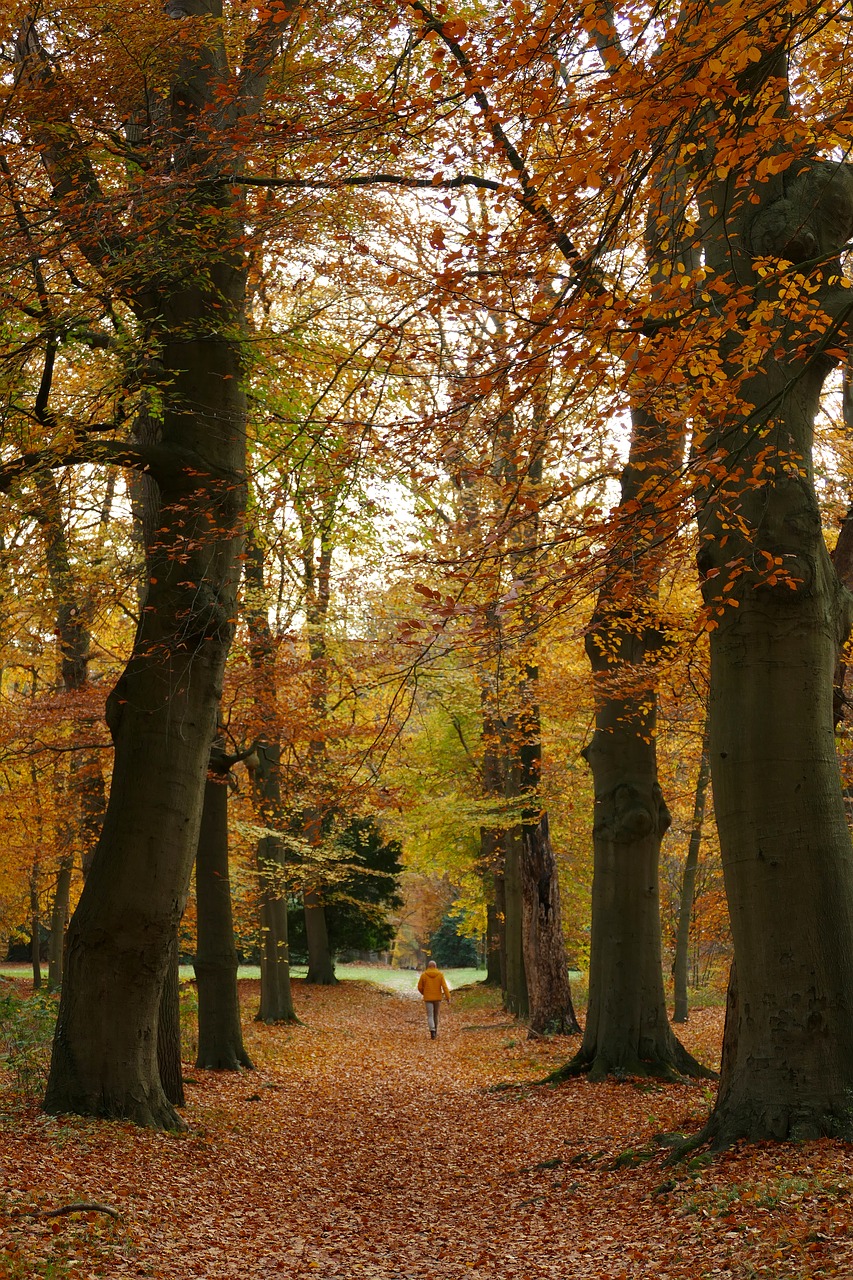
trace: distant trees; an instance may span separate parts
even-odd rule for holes
[[[375,816],[349,818],[331,837],[333,857],[326,865],[322,895],[330,949],[333,955],[348,952],[388,950],[394,937],[394,927],[388,916],[402,905],[399,887],[401,846],[398,841],[385,839]],[[291,947],[296,955],[307,956],[307,940],[303,913],[300,904],[291,908],[289,915]],[[301,873],[297,864],[291,873],[298,877]]]

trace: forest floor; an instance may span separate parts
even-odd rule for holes
[[[435,1042],[429,1039],[420,1000],[351,981],[329,990],[294,984],[301,1026],[268,1027],[249,1021],[257,1005],[257,983],[243,983],[247,1046],[258,1070],[237,1074],[197,1072],[187,1065],[187,1134],[145,1133],[128,1125],[42,1115],[8,1090],[0,1095],[0,1275],[6,1280],[154,1277],[158,1280],[264,1280],[285,1275],[291,1280],[647,1280],[812,1280],[827,1276],[853,1277],[853,1147],[837,1142],[741,1147],[715,1159],[703,1154],[672,1167],[654,1135],[670,1130],[697,1130],[712,1100],[708,1084],[661,1085],[639,1080],[593,1085],[582,1079],[556,1087],[531,1084],[568,1058],[578,1042],[568,1038],[529,1042],[483,988],[458,993]],[[722,1009],[694,1011],[682,1037],[693,1053],[712,1063],[722,1034]],[[50,1211],[82,1200],[115,1208],[119,1219],[98,1211],[48,1217]],[[520,1087],[492,1092],[503,1081]]]

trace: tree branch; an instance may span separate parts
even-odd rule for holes
[[[236,185],[301,189],[334,190],[347,186],[357,187],[374,185],[399,186],[407,188],[444,190],[472,186],[497,192],[509,190],[504,183],[472,175],[459,175],[453,178],[445,179],[438,176],[431,178],[415,178],[400,174],[379,173],[345,177],[332,181],[325,181],[267,176],[248,176],[236,175],[222,180]]]
[[[124,252],[125,242],[109,213],[107,202],[90,159],[74,125],[61,89],[59,77],[36,33],[33,13],[25,19],[15,42],[15,58],[18,84],[26,86],[24,106],[33,135],[39,145],[42,161],[54,187],[53,194],[80,250],[92,266],[102,271]]]
[[[96,464],[120,467],[149,474],[160,484],[166,486],[173,492],[177,489],[193,492],[210,483],[238,484],[243,482],[243,477],[211,467],[208,462],[192,450],[158,443],[132,445],[122,441],[112,440],[106,441],[78,439],[64,446],[28,451],[0,466],[0,492],[6,493],[17,480],[30,472],[42,469],[54,470],[73,465]],[[98,426],[82,429],[87,431],[108,429]]]
[[[544,228],[555,246],[569,263],[577,266],[585,261],[584,257],[539,196],[533,176],[496,117],[486,94],[478,85],[476,71],[468,56],[456,38],[447,31],[452,22],[437,18],[422,0],[412,0],[410,7],[421,16],[427,30],[436,32],[445,45],[464,74],[469,93],[480,108],[492,139],[516,175],[521,188],[520,203]]]

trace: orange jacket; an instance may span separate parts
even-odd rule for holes
[[[426,1001],[439,1001],[443,998],[450,999],[450,993],[443,974],[438,968],[425,970],[419,977],[417,989]]]

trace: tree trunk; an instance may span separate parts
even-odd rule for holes
[[[316,890],[306,889],[304,893],[304,907],[308,961],[307,982],[320,985],[332,985],[337,982],[329,944],[324,908],[321,897]]]
[[[71,767],[75,774],[75,790],[79,800],[82,849],[81,864],[84,879],[88,875],[103,825],[106,808],[106,792],[103,772],[100,759],[93,753],[81,751],[76,753]]]
[[[167,968],[161,991],[157,1025],[157,1061],[159,1077],[165,1097],[174,1106],[185,1105],[181,1052],[180,991],[177,927],[168,946]]]
[[[494,881],[495,895],[495,911],[499,949],[498,958],[500,984],[505,1002],[507,989],[507,956],[506,933],[506,900],[505,877],[504,873],[505,863],[505,858],[502,862],[500,872],[496,873]]]
[[[505,868],[505,833],[498,828],[485,826],[480,828],[480,851],[478,869],[483,878],[487,899],[487,944],[486,949],[487,983],[500,986],[505,1000],[506,994]],[[484,796],[498,802],[504,797],[506,760],[503,736],[494,703],[494,689],[485,672],[481,672],[481,701],[483,725],[483,751],[481,768],[482,788]]]
[[[219,325],[239,329],[243,303],[242,274],[213,264],[208,270],[221,289],[211,297],[189,288],[162,299],[163,319],[181,339],[163,335],[164,392],[163,443],[169,464],[157,469],[161,492],[160,531],[151,552],[149,593],[130,661],[107,706],[115,747],[113,778],[102,834],[68,936],[67,965],[45,1105],[48,1110],[131,1118],[141,1124],[169,1128],[181,1123],[161,1088],[157,1066],[157,1015],[169,944],[182,913],[196,847],[209,746],[215,730],[222,675],[231,636],[243,495],[245,420],[240,344],[234,337],[215,337]],[[195,462],[181,461],[189,450]]]
[[[328,713],[328,656],[327,629],[331,590],[332,530],[334,519],[334,501],[330,507],[322,502],[319,527],[315,528],[314,515],[310,502],[301,507],[297,504],[302,536],[302,555],[305,590],[307,634],[311,666],[310,704],[313,718],[312,727],[315,735],[309,745],[312,781],[319,792],[327,761],[326,724]],[[333,985],[336,981],[322,894],[318,887],[308,884],[303,890],[303,896],[308,964],[306,982],[321,985]],[[303,818],[303,836],[312,847],[319,848],[323,838],[324,814],[323,801],[318,794],[318,803],[308,809]]]
[[[38,891],[38,863],[31,870],[29,881],[31,944],[30,950],[33,979],[33,990],[41,989],[42,981],[40,950],[40,939],[41,921]]]
[[[674,964],[674,1006],[673,1023],[686,1023],[688,1019],[688,999],[689,935],[695,895],[695,887],[710,776],[709,727],[706,717],[694,801],[694,805],[689,844],[683,874],[679,907]]]
[[[196,861],[197,949],[194,965],[198,996],[198,1048],[195,1067],[216,1070],[235,1070],[254,1067],[243,1045],[237,981],[238,961],[234,939],[228,853],[228,771],[231,763],[220,749],[211,750],[210,768],[206,782]]]
[[[529,1009],[523,938],[523,912],[524,908],[521,863],[522,857],[521,827],[515,827],[505,834],[504,900],[506,952],[506,986],[503,1001],[508,1012],[523,1020],[528,1019]]]
[[[701,1069],[673,1036],[667,1017],[661,963],[658,866],[661,838],[670,821],[657,781],[653,738],[647,741],[640,735],[608,736],[601,725],[587,751],[596,781],[589,1001],[584,1038],[578,1054],[565,1069],[566,1076],[587,1070],[591,1079],[602,1079],[609,1075],[654,1075],[669,1079],[678,1074],[701,1074]]]
[[[523,849],[521,863],[522,878],[524,959],[530,1009],[530,1035],[573,1034],[580,1031],[572,1001],[562,928],[556,866],[550,839],[547,814],[543,814],[538,823],[526,822],[522,828]]]
[[[834,742],[832,696],[833,678],[840,639],[846,630],[848,608],[826,552],[810,478],[782,474],[760,495],[761,511],[750,494],[743,501],[753,521],[752,563],[762,553],[782,558],[790,578],[774,584],[759,581],[739,587],[740,608],[727,610],[711,637],[711,755],[714,796],[739,983],[737,1048],[712,1120],[713,1140],[853,1136],[853,1019],[849,1014],[853,981],[853,861]],[[796,405],[802,404],[805,381],[818,382],[801,370]],[[752,392],[757,404],[769,403],[770,387]],[[712,533],[712,513],[700,517],[705,537]],[[704,571],[711,567],[710,541],[702,555]],[[716,584],[705,592],[709,602],[720,599]]]
[[[573,1009],[561,915],[559,881],[550,836],[548,817],[540,802],[541,760],[541,723],[538,702],[538,668],[535,657],[538,622],[533,618],[533,576],[528,554],[520,554],[515,563],[518,580],[524,580],[527,594],[523,610],[526,621],[525,660],[518,692],[520,709],[513,741],[519,763],[508,771],[509,778],[519,777],[519,793],[524,800],[520,830],[520,879],[522,914],[522,943],[531,1035],[555,1032],[568,1035],[581,1031]],[[532,542],[527,552],[539,546],[538,519],[530,521]],[[538,485],[541,470],[538,465],[531,475]]]
[[[61,987],[63,974],[63,964],[66,929],[69,915],[70,894],[73,870],[73,850],[63,855],[59,863],[56,886],[52,909],[48,964],[48,990],[55,991]]]
[[[253,790],[262,821],[269,831],[258,839],[256,855],[260,893],[261,967],[260,998],[257,1020],[268,1023],[297,1021],[291,988],[288,933],[286,872],[282,839],[268,832],[281,829],[284,819],[281,795],[281,728],[278,708],[274,642],[270,627],[265,583],[263,546],[251,527],[247,539],[245,571],[246,589],[245,611],[250,640],[254,704],[261,730],[256,749],[256,764],[252,771]]]
[[[587,1019],[582,1047],[563,1073],[588,1072],[592,1080],[610,1075],[654,1075],[669,1079],[679,1074],[708,1074],[676,1040],[668,1020],[662,972],[659,896],[659,846],[671,820],[658,780],[656,748],[656,655],[666,642],[657,602],[661,549],[666,544],[668,518],[655,507],[679,457],[680,443],[651,410],[633,408],[631,450],[622,478],[622,495],[609,546],[607,571],[585,642],[597,698],[596,728],[585,752],[594,780],[592,921]],[[644,537],[638,538],[634,522],[636,512],[647,508]]]
[[[498,913],[497,900],[487,902],[487,918],[485,955],[486,971],[485,984],[491,986],[502,987],[502,978],[501,952],[502,946],[502,924]],[[493,885],[493,894],[496,900],[496,891]]]
[[[182,1123],[161,1087],[157,1065],[157,1020],[171,943],[184,905],[197,844],[203,788],[233,622],[245,507],[245,404],[243,364],[247,251],[242,202],[233,185],[222,183],[223,162],[236,175],[246,160],[235,133],[257,114],[283,32],[271,14],[259,19],[242,50],[239,70],[231,71],[218,0],[177,0],[168,9],[184,31],[170,84],[159,86],[153,116],[148,85],[140,78],[138,115],[131,111],[126,136],[137,158],[126,175],[127,231],[100,185],[102,154],[89,152],[59,67],[50,58],[33,19],[24,20],[16,42],[18,82],[33,93],[23,96],[30,136],[48,172],[56,215],[111,295],[118,294],[135,317],[144,358],[138,362],[139,377],[149,378],[156,439],[109,443],[104,457],[150,474],[158,489],[158,524],[146,549],[147,591],[131,656],[106,708],[115,748],[111,790],[100,839],[68,932],[66,967],[45,1102],[47,1110],[128,1118],[145,1125],[168,1128]],[[127,118],[128,86],[122,86],[120,117]],[[144,206],[148,241],[139,246]],[[296,5],[285,0],[278,17],[287,17]]]
[[[272,877],[267,870],[262,874],[268,877],[270,888],[263,898],[261,906],[261,920],[262,938],[260,959],[261,969],[261,996],[256,1020],[269,1023],[298,1021],[293,1002],[289,958],[287,904],[286,898],[273,886],[278,880],[276,873],[283,863],[259,845],[259,864],[269,868],[271,857],[274,870]]]
[[[698,563],[710,631],[711,669],[711,774],[737,972],[737,999],[730,1012],[733,1027],[716,1106],[703,1136],[718,1145],[747,1140],[853,1137],[853,856],[834,741],[833,680],[839,649],[850,628],[851,597],[838,580],[825,545],[812,473],[814,428],[825,378],[835,361],[826,350],[850,347],[851,307],[838,256],[853,235],[853,171],[848,164],[815,160],[794,148],[789,170],[750,184],[752,156],[744,157],[744,173],[717,169],[711,152],[704,172],[718,176],[699,197],[707,269],[732,297],[722,321],[708,317],[713,362],[729,379],[722,395],[709,400],[694,456],[700,480]],[[743,71],[716,124],[742,138],[773,113],[783,137],[789,108],[787,73],[788,14],[779,13],[756,65]]]

